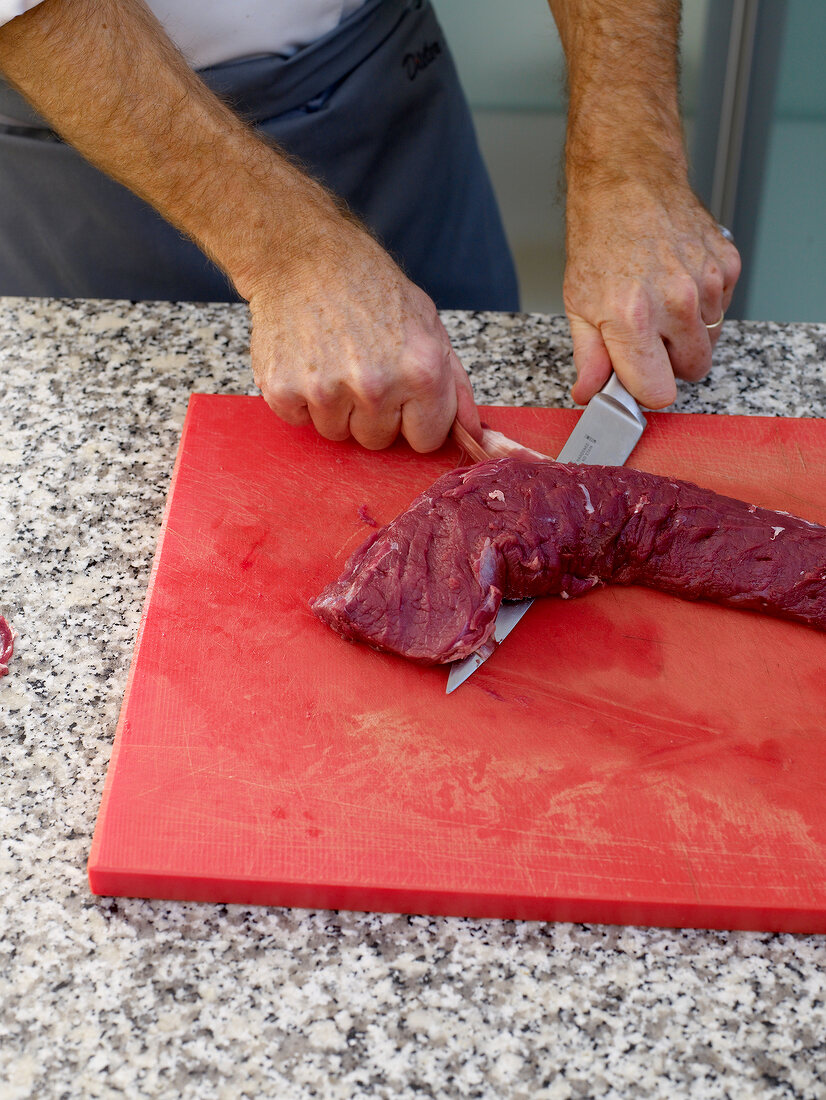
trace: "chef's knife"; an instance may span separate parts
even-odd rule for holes
[[[646,421],[633,397],[627,392],[614,373],[599,393],[594,396],[583,412],[558,457],[559,462],[601,465],[622,465],[632,452],[646,425]],[[450,693],[463,683],[490,656],[527,611],[533,600],[503,601],[497,616],[493,637],[494,645],[488,643],[478,651],[451,665],[446,691]]]

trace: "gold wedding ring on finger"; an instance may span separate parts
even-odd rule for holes
[[[717,228],[720,234],[729,242],[734,243],[734,238],[732,232],[726,227],[719,223],[717,223]],[[723,323],[726,311],[722,310],[719,319],[712,324],[705,324],[705,326],[709,331],[718,329]]]

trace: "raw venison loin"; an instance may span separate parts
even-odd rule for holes
[[[392,522],[371,535],[350,558],[343,573],[310,604],[317,615],[341,636],[424,663],[443,663],[462,658],[489,643],[501,600],[551,595],[573,598],[605,583],[646,585],[687,599],[704,599],[787,618],[826,630],[826,528],[782,512],[766,510],[687,483],[622,467],[583,466],[506,457],[455,470],[439,479]]]
[[[13,653],[14,633],[4,617],[0,614],[0,676],[5,675],[8,671],[8,662],[11,658]]]

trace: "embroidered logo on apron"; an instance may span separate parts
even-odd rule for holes
[[[404,56],[402,63],[408,77],[411,81],[415,79],[419,72],[431,64],[442,53],[441,44],[437,41],[425,44],[418,52],[409,53]]]

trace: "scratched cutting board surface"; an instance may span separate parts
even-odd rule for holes
[[[483,916],[824,932],[826,924],[826,634],[746,612],[693,603],[638,588],[606,589],[574,601],[540,600],[497,653],[458,692],[445,696],[446,669],[426,668],[341,640],[311,614],[307,601],[340,572],[348,555],[370,532],[364,514],[386,523],[461,456],[453,444],[430,456],[417,456],[403,443],[375,454],[282,425],[258,398],[195,395],[191,399],[89,860],[90,886],[100,894]],[[826,422],[654,413],[630,464],[826,523]],[[489,408],[483,416],[494,428],[555,455],[579,416],[571,410]]]

